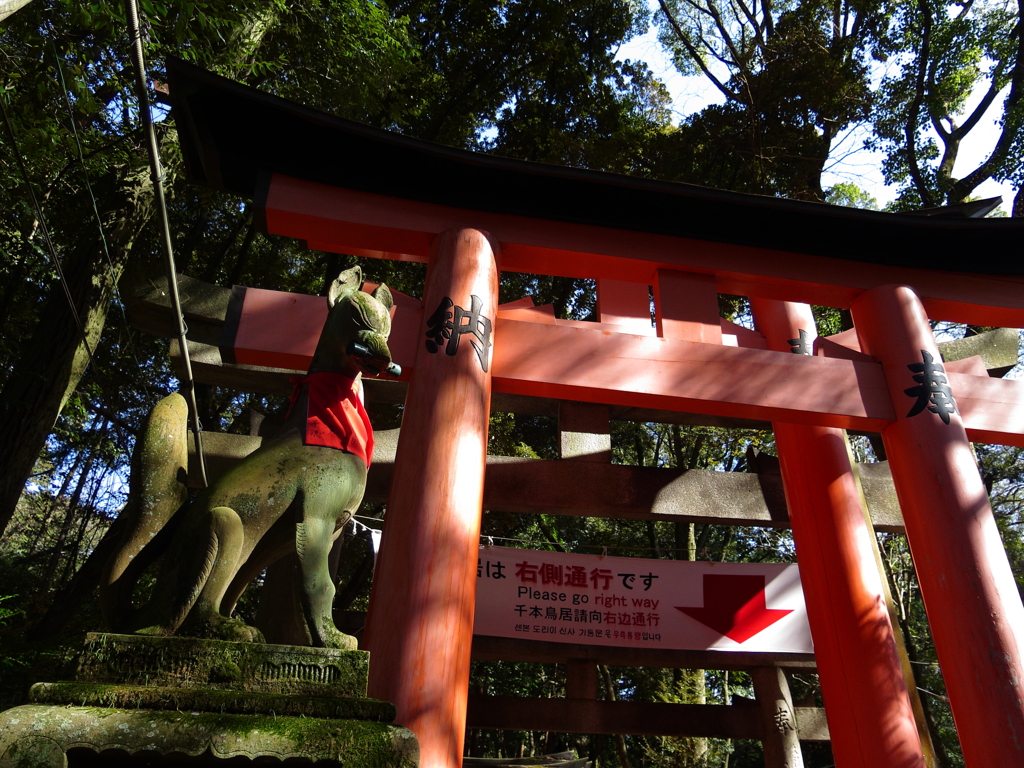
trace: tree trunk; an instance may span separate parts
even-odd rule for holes
[[[607,665],[599,664],[598,669],[601,675],[605,685],[607,700],[615,702],[617,698],[614,685]],[[623,734],[615,734],[616,751],[620,764],[620,768],[631,768]]]
[[[62,286],[54,284],[39,313],[40,319],[0,394],[0,433],[6,437],[0,444],[0,466],[5,467],[0,477],[0,536],[6,528],[14,512],[26,481],[61,411],[78,384],[88,364],[88,354]],[[78,249],[65,264],[67,287],[72,297],[90,348],[95,350],[102,334],[114,289],[134,244],[153,211],[152,183],[144,166],[124,173],[109,196],[103,217],[109,252],[109,260],[98,235]],[[114,386],[114,382],[102,382],[105,387]]]

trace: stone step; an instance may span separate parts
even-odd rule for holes
[[[273,693],[258,691],[240,691],[199,688],[105,684],[70,682],[36,683],[30,690],[29,699],[34,704],[192,712],[209,712],[227,714],[263,715],[373,721],[389,723],[395,719],[395,706],[389,703],[366,698]]]

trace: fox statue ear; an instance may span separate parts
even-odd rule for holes
[[[363,280],[361,268],[357,266],[341,272],[331,285],[328,294],[328,304],[329,308],[333,308],[341,299],[359,290],[362,284]]]
[[[383,305],[386,309],[390,311],[394,304],[393,296],[386,284],[381,284],[372,292],[371,296]]]

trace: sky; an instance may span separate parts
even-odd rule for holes
[[[675,122],[709,105],[723,100],[719,92],[702,77],[683,77],[677,72],[658,41],[653,23],[646,34],[630,41],[620,48],[617,58],[645,61],[655,75],[666,85],[672,97]],[[876,198],[880,207],[897,197],[897,190],[884,184],[881,172],[882,155],[863,149],[863,141],[869,135],[867,127],[863,126],[846,136],[835,148],[830,165],[823,177],[823,184],[826,188],[839,182],[854,183]],[[971,134],[971,139],[961,146],[954,173],[962,175],[972,170],[984,159],[984,153],[993,147],[998,132],[995,120],[1001,100],[997,99],[984,118]],[[1003,210],[1010,212],[1014,194],[1013,186],[989,180],[975,190],[974,195],[982,198],[1003,196]],[[652,14],[657,12],[657,2],[651,2]]]

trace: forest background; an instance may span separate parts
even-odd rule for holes
[[[873,197],[851,183],[823,187],[822,176],[855,128],[882,160],[881,173],[895,192],[892,211],[966,202],[990,178],[1018,190],[1006,209],[1024,216],[1024,1],[943,0],[660,0],[650,7],[627,0],[141,0],[149,81],[160,82],[165,55],[177,55],[232,78],[324,111],[423,139],[506,156],[760,194],[872,208]],[[101,626],[94,595],[99,566],[125,498],[131,448],[148,408],[179,385],[169,362],[167,341],[139,333],[127,320],[123,293],[160,270],[159,230],[132,77],[123,5],[106,0],[17,0],[0,4],[0,327],[0,660],[0,707],[21,703],[28,682],[44,677],[62,651]],[[297,242],[258,233],[247,202],[184,182],[173,123],[161,107],[158,129],[179,271],[225,288],[237,284],[315,294],[352,258],[303,250]],[[603,545],[619,556],[792,562],[796,553],[786,530],[486,513],[483,532],[513,546],[586,552]],[[545,733],[471,732],[466,745],[474,754],[510,756],[576,748],[610,766],[760,766],[759,743],[704,739],[608,738]],[[772,433],[617,421],[613,426],[613,460],[623,464],[747,471],[749,448],[772,452]],[[942,767],[963,764],[904,539],[882,534],[879,542]],[[725,703],[753,695],[748,677],[737,672],[603,668],[602,696],[626,700]],[[977,445],[980,463],[1016,574],[1023,574],[1024,463],[1019,449]],[[720,101],[674,121],[670,94],[644,62],[619,59],[620,47],[653,24],[674,67],[720,94]],[[552,665],[475,663],[473,691],[522,696],[564,696],[564,670]],[[532,296],[564,317],[592,319],[596,294],[590,281],[505,274],[501,300]],[[489,449],[496,454],[557,458],[557,429],[550,418],[494,414]],[[251,414],[279,410],[281,400],[199,385],[201,422],[211,431],[247,432]],[[364,542],[356,537],[347,546],[337,609],[364,609],[370,575]],[[363,261],[367,276],[417,296],[424,273],[417,266]],[[737,322],[749,321],[743,299],[722,296],[722,314]],[[818,307],[821,333],[844,329],[844,313]],[[791,679],[799,698],[821,698],[812,674]],[[804,747],[808,766],[831,765],[826,745]],[[869,439],[854,438],[858,459],[876,460]],[[382,427],[398,424],[400,409],[374,414]],[[257,584],[239,609],[246,618],[256,608]],[[961,149],[972,145],[981,161],[965,169]],[[368,505],[361,513],[372,527],[385,509]],[[941,327],[947,337],[975,333],[979,328]],[[983,131],[986,113],[997,115],[997,129]]]

